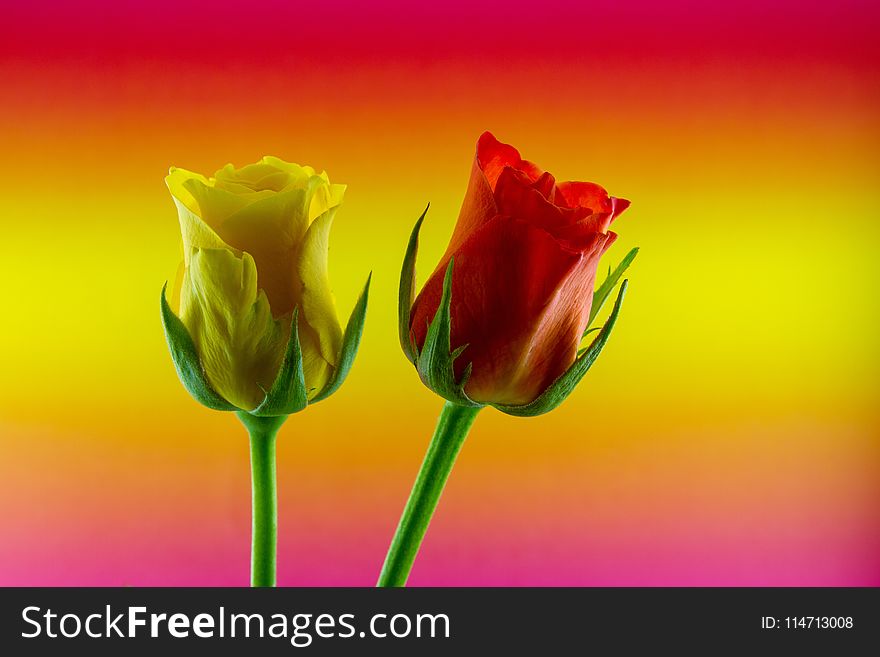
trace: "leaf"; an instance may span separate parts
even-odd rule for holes
[[[291,330],[284,358],[272,387],[258,407],[248,412],[252,415],[259,417],[271,417],[296,413],[308,405],[307,393],[303,370],[301,348],[298,336],[298,308],[294,308],[291,319]]]
[[[172,311],[166,300],[167,282],[161,292],[161,315],[167,343],[179,378],[186,389],[194,399],[203,405],[213,410],[230,411],[239,410],[218,394],[211,386],[206,377],[195,345],[185,326],[178,316]]]
[[[492,405],[497,409],[507,414],[517,416],[534,416],[546,413],[556,408],[568,397],[598,357],[606,343],[617,320],[629,281],[624,280],[621,286],[611,314],[598,335],[587,349],[581,353],[569,369],[557,378],[540,396],[530,403],[518,406],[500,405]]]
[[[587,328],[583,335],[586,336],[592,323],[616,285],[618,281],[633,261],[640,250],[636,247],[629,251],[613,272],[609,269],[609,274],[594,294],[590,314],[588,319]]]
[[[410,327],[411,310],[415,295],[415,265],[418,248],[418,238],[420,229],[430,205],[428,204],[412,230],[402,266],[399,285],[398,306],[399,334],[400,344],[406,356],[414,365],[418,357],[418,349],[412,338]]]
[[[338,360],[330,379],[321,391],[310,403],[315,403],[328,397],[336,391],[344,382],[354,362],[358,350],[364,327],[372,272],[368,277],[366,284],[349,318],[343,337],[342,346]]]
[[[455,360],[465,351],[467,345],[461,346],[451,353],[451,318],[450,313],[452,278],[454,259],[450,259],[444,279],[442,296],[437,310],[429,326],[421,352],[417,357],[416,364],[420,377],[427,387],[447,400],[464,406],[480,407],[484,405],[470,399],[463,389],[473,368],[471,362],[466,366],[460,381],[456,382],[453,365]]]

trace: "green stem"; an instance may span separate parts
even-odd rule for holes
[[[252,489],[252,524],[251,587],[275,587],[276,579],[277,509],[275,445],[277,432],[288,416],[268,417],[257,417],[244,412],[235,413],[249,431]]]
[[[415,559],[444,487],[465,439],[481,407],[466,407],[447,401],[442,410],[432,439],[387,554],[377,585],[379,587],[400,587],[405,586]]]

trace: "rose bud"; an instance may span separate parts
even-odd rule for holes
[[[163,315],[168,341],[182,382],[197,400],[214,409],[246,411],[258,416],[279,416],[293,413],[335,391],[350,369],[362,331],[369,280],[343,336],[330,289],[327,268],[329,231],[336,212],[342,202],[345,185],[331,184],[326,173],[266,156],[259,162],[236,170],[230,163],[209,178],[173,166],[165,180],[177,207],[183,243],[183,262],[170,295],[170,306],[162,296]]]
[[[618,237],[608,227],[629,205],[629,201],[610,196],[601,186],[587,182],[556,182],[553,176],[521,157],[517,150],[487,132],[480,136],[465,198],[450,243],[434,271],[412,303],[413,267],[421,218],[413,232],[401,279],[401,340],[405,352],[416,365],[423,382],[447,399],[462,405],[491,405],[511,414],[532,415],[548,411],[567,396],[601,351],[616,318],[625,283],[612,316],[593,344],[578,357],[579,346],[595,314],[633,258],[637,250],[633,250],[593,298],[599,259]]]

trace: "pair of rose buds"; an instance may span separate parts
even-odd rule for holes
[[[589,182],[559,182],[487,132],[479,139],[464,202],[448,248],[417,297],[414,293],[418,233],[425,214],[416,222],[404,257],[399,290],[400,343],[424,384],[447,400],[379,578],[379,586],[403,586],[453,464],[478,411],[488,405],[512,415],[537,415],[553,409],[566,398],[599,355],[616,321],[627,283],[623,283],[605,326],[593,330],[590,325],[638,251],[634,248],[594,291],[599,258],[617,238],[608,226],[630,203]],[[237,170],[229,164],[210,178],[174,167],[165,179],[178,210],[185,256],[168,299],[162,291],[162,317],[170,350],[180,379],[195,399],[212,410],[235,411],[250,433],[253,495],[251,582],[256,586],[275,585],[277,510],[275,476],[275,436],[288,416],[330,396],[342,384],[354,361],[365,320],[369,279],[344,331],[338,320],[328,278],[328,243],[332,223],[346,186],[330,183],[327,174],[266,156],[259,162]],[[585,335],[599,331],[588,347],[580,348]]]

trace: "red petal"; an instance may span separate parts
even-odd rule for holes
[[[557,185],[557,191],[556,202],[560,204],[564,202],[570,207],[579,207],[590,211],[589,215],[578,220],[584,224],[583,229],[586,233],[591,230],[606,232],[612,221],[631,205],[628,200],[608,196],[606,191],[601,186],[587,182],[562,182]]]
[[[533,163],[522,159],[517,149],[496,139],[489,131],[482,133],[477,145],[477,161],[490,185],[494,191],[499,177],[505,167],[510,167],[524,173],[532,183],[542,175],[543,171]]]
[[[555,198],[555,179],[549,172],[545,172],[530,186],[539,192],[548,202],[553,203]]]
[[[614,197],[611,197],[613,212],[612,220],[614,219],[627,209],[632,203],[628,200]]]
[[[476,400],[523,405],[533,400],[574,361],[590,308],[598,258],[609,235],[596,235],[589,251],[585,253],[575,252],[564,246],[547,232],[525,221],[499,215],[473,234],[454,255],[451,308],[452,324],[451,348],[468,345],[455,364],[457,377],[470,361],[474,367],[465,391]],[[439,304],[445,270],[437,270],[414,302],[411,326],[417,345],[423,345],[428,326]]]
[[[608,212],[612,211],[611,199],[604,188],[594,183],[586,182],[567,181],[558,183],[557,189],[561,198],[556,201],[561,204],[563,198],[568,208],[580,207],[589,208],[592,213]]]
[[[468,237],[496,215],[498,211],[493,193],[493,188],[481,168],[478,155],[474,155],[467,190],[463,200],[458,219],[447,249],[433,273],[445,272],[446,266],[451,256]],[[493,139],[489,133],[484,133],[480,143],[487,135]]]
[[[617,236],[612,231],[604,232],[596,230],[595,218],[605,215],[592,215],[585,220],[560,229],[555,236],[562,246],[573,251],[580,252],[588,256],[598,250],[597,258],[611,245]]]
[[[504,169],[499,177],[495,192],[496,205],[499,213],[522,219],[555,235],[563,228],[579,221],[591,212],[586,208],[573,208],[559,207],[547,199],[524,174],[508,167]]]

